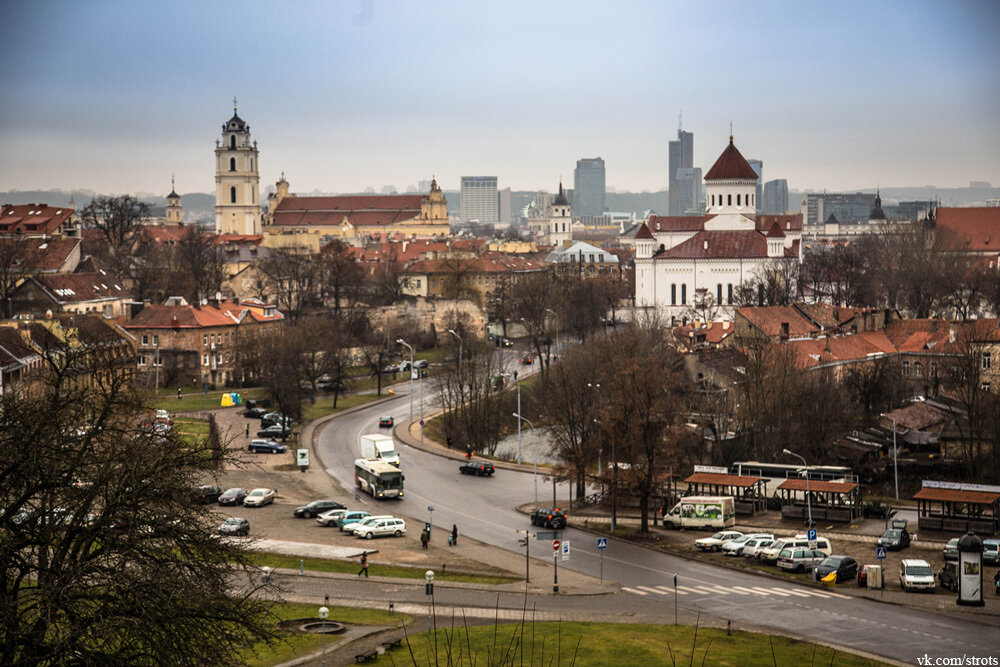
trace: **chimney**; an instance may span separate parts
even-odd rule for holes
[[[780,327],[780,339],[787,339],[790,337],[789,326],[789,322],[781,322]]]
[[[827,335],[829,336],[826,336],[825,345],[825,352],[830,353],[831,351],[831,336]]]
[[[175,328],[179,327],[179,321],[176,315],[173,315],[172,318],[171,325],[174,329]]]

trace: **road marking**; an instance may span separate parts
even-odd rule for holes
[[[746,588],[739,586],[732,586],[731,589],[734,592],[745,595],[753,594],[757,594],[757,591]]]
[[[656,588],[645,586],[638,586],[637,588],[641,590],[653,593],[660,595],[667,595],[667,592],[662,591]]]
[[[790,589],[780,589],[784,592],[793,595],[801,597],[807,597],[805,598],[811,597],[809,594],[798,590]]]
[[[672,588],[666,585],[662,585],[655,587],[657,588],[664,591],[669,594],[670,593],[674,592]]]
[[[770,594],[777,595],[783,597],[787,597],[790,595],[777,589],[765,589],[758,587],[753,587],[751,589],[766,595]]]
[[[715,585],[706,585],[704,586],[699,586],[702,588],[711,590],[716,593],[723,595],[728,595],[731,591],[727,588],[721,586]]]
[[[799,592],[811,596],[827,599],[831,597],[831,594],[824,592],[811,590],[799,589]]]
[[[639,595],[644,596],[648,594],[647,592],[629,587],[624,587],[620,590],[630,593]]]
[[[702,593],[702,591],[692,588],[685,586],[677,586],[676,588],[679,594],[698,593]]]

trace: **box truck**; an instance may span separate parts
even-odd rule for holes
[[[359,445],[360,457],[364,459],[380,461],[393,464],[398,467],[400,466],[400,460],[398,455],[395,450],[395,446],[393,437],[381,434],[367,434],[360,436]]]
[[[681,499],[663,518],[663,525],[667,528],[690,528],[713,529],[732,527],[736,523],[735,519],[734,500],[733,496],[690,496]]]

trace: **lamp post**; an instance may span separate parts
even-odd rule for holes
[[[612,464],[611,495],[611,514],[610,529],[613,536],[616,528],[617,519],[616,496],[616,479],[617,465],[615,447],[615,441],[612,437],[611,444],[612,450],[611,454],[613,459]],[[588,387],[595,389],[598,393],[599,397],[602,397],[601,386],[599,383],[588,383]],[[598,463],[598,471],[602,476],[603,472],[601,468],[601,453],[599,448]]]
[[[784,454],[793,456],[801,460],[803,464],[806,481],[807,507],[808,515],[808,527],[812,528],[813,524],[811,512],[811,495],[810,490],[808,465],[803,457],[795,453],[788,449],[783,449]]]
[[[458,333],[451,329],[447,329],[448,333],[449,333],[455,337],[459,344],[459,350],[458,363],[459,371],[461,374],[462,356],[462,340]]]
[[[555,344],[557,355],[559,351],[558,341],[559,329],[559,317],[557,313],[553,310],[549,308],[546,308],[545,311],[552,314],[556,321],[556,325]]]
[[[587,385],[590,388],[594,389],[598,392],[598,396],[601,397],[601,385],[598,383],[592,383],[588,382]],[[601,469],[602,459],[601,455],[602,453],[602,448],[599,448],[598,455],[598,475],[602,474],[602,467]],[[594,422],[600,423],[599,419],[595,419]]]
[[[895,417],[882,413],[880,417],[891,419],[893,434],[893,462],[894,470],[895,492],[895,498],[898,504],[899,500],[898,479],[897,446],[897,423]]]
[[[414,351],[412,347],[401,338],[396,340],[396,342],[408,348],[410,353],[410,366],[409,370],[410,374],[409,387],[409,418],[412,423],[413,416],[413,397],[412,386],[414,359]]]
[[[533,440],[533,471],[534,493],[535,510],[538,510],[538,499],[537,476],[537,436]],[[512,415],[519,419],[519,425],[521,420],[526,421],[533,432],[534,430],[533,423],[529,420],[521,416],[519,412]]]
[[[323,638],[321,656],[322,654],[322,665],[325,667],[326,663],[325,641],[326,631],[326,621],[329,615],[329,609],[325,606],[319,607],[319,618],[323,621],[322,640]]]
[[[517,379],[517,373],[516,370],[513,374],[501,373],[501,377],[510,378],[514,380],[517,387],[517,414],[521,414],[521,402],[520,385]],[[522,465],[521,423],[519,419],[518,424],[517,458],[517,464]]]
[[[261,580],[264,588],[265,606],[265,626],[268,621],[268,612],[269,608],[268,603],[268,588],[271,578],[272,568],[268,566],[264,566],[262,569]]]

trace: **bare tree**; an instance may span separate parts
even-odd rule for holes
[[[105,259],[117,277],[122,278],[128,275],[131,255],[136,241],[139,228],[149,216],[149,209],[147,204],[128,194],[114,197],[104,196],[94,198],[81,212],[81,220],[85,227],[96,229],[102,233],[107,243]]]
[[[340,240],[335,239],[322,248],[318,257],[319,269],[318,280],[323,296],[329,300],[335,316],[340,317],[342,309],[349,309],[358,301],[362,275],[362,271],[349,246]]]
[[[24,237],[2,237],[0,241],[0,317],[9,318],[13,316],[11,308],[11,301],[14,289],[25,276],[25,272],[29,267],[25,266],[26,260],[30,260],[31,241]]]
[[[267,277],[269,292],[275,295],[279,309],[292,321],[300,318],[306,306],[313,302],[317,285],[317,271],[316,264],[304,248],[273,250],[267,259],[261,262],[260,267]]]

